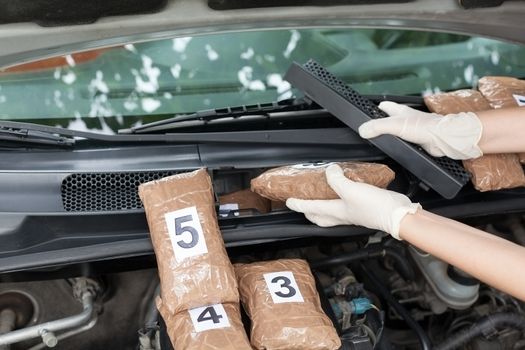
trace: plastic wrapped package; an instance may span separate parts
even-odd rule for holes
[[[240,315],[240,308],[238,303],[227,303],[203,306],[189,310],[182,311],[176,314],[169,313],[159,297],[157,300],[157,307],[165,322],[168,335],[175,350],[251,350],[252,348],[246,334]]]
[[[180,174],[139,185],[139,194],[144,206],[158,265],[163,304],[172,314],[199,306],[220,303],[239,302],[239,298],[234,270],[227,255],[217,221],[214,204],[214,197],[210,178],[204,168],[193,172]]]
[[[338,349],[341,345],[340,339],[331,321],[322,310],[321,305],[314,278],[306,261],[298,259],[283,259],[274,261],[260,262],[248,264],[235,264],[235,270],[237,275],[242,303],[252,322],[251,327],[251,343],[256,349],[273,350],[333,350]]]
[[[525,186],[525,176],[517,154],[490,154],[476,159],[464,160],[463,165],[472,175],[471,181],[476,189],[480,191],[488,191]],[[464,112],[473,112],[491,109],[491,105],[489,103],[480,92],[473,90],[459,90],[453,92],[437,94],[425,97],[425,103],[430,111],[443,115]]]
[[[220,196],[219,199],[221,209],[231,210],[246,209],[255,209],[261,213],[268,213],[271,209],[271,205],[269,200],[263,197],[258,194],[253,192],[249,189],[245,189],[238,191],[234,192]]]
[[[288,198],[311,199],[335,199],[339,198],[335,192],[331,189],[326,180],[325,169],[331,164],[337,164],[341,166],[346,177],[354,181],[362,182],[374,185],[379,187],[386,188],[395,177],[394,172],[387,166],[382,164],[358,162],[342,162],[338,163],[314,163],[300,164],[275,168],[267,171],[255,178],[251,180],[251,190],[271,200],[285,202]]]
[[[478,89],[481,93],[488,101],[492,107],[496,109],[501,108],[505,108],[521,106],[525,105],[525,80],[520,80],[512,77],[490,76],[482,77],[478,82]]]
[[[521,80],[511,77],[488,76],[480,79],[478,83],[478,88],[483,95],[489,102],[493,108],[505,108],[521,106],[525,106],[525,80]],[[520,162],[525,163],[525,153],[519,153]]]

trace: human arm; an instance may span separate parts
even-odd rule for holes
[[[465,159],[476,158],[484,154],[525,152],[525,107],[492,110],[474,113],[470,112],[451,114],[445,116],[433,113],[427,113],[396,103],[387,101],[380,103],[379,108],[386,112],[390,117],[370,121],[360,126],[359,133],[364,138],[373,138],[383,134],[391,134],[411,142],[419,144],[433,156],[447,156],[454,159]]]
[[[421,209],[413,214],[406,215],[402,220],[400,226],[400,237],[416,247],[458,268],[472,276],[498,289],[525,301],[525,248],[496,236],[455,221],[431,213]]]
[[[359,225],[386,232],[398,239],[402,239],[415,246],[457,267],[484,282],[525,301],[525,247],[518,245],[460,223],[424,211],[419,204],[411,202],[408,197],[395,192],[378,188],[367,184],[354,182],[345,177],[340,167],[332,165],[326,169],[327,182],[341,199],[331,200],[310,200],[288,199],[286,203],[290,209],[304,213],[307,218],[320,226]]]

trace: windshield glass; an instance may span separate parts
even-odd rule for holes
[[[29,121],[81,130],[91,130],[108,133],[124,128],[162,119],[176,114],[223,107],[269,102],[292,97],[296,93],[282,77],[293,61],[303,63],[312,57],[363,94],[419,95],[476,86],[478,78],[486,75],[525,76],[525,47],[485,38],[421,31],[374,29],[332,29],[275,30],[239,32],[160,40],[112,47],[43,60],[0,70],[0,119]]]

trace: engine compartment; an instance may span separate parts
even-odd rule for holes
[[[324,310],[332,318],[344,343],[344,349],[410,349],[423,348],[520,349],[525,346],[522,326],[524,319],[523,303],[442,264],[441,275],[426,269],[422,258],[437,260],[415,251],[404,243],[376,234],[372,236],[328,238],[306,238],[229,248],[228,252],[233,262],[249,262],[283,258],[303,258],[308,260],[316,278]],[[80,312],[79,292],[82,288],[93,291],[93,310],[83,324],[67,331],[54,333],[43,341],[58,342],[58,348],[68,349],[111,348],[171,349],[155,304],[155,296],[159,293],[157,272],[154,257],[148,256],[96,263],[89,267],[85,264],[83,273],[66,268],[16,274],[17,278],[27,281],[9,282],[9,275],[4,275],[0,287],[0,327],[5,331],[9,325],[8,309],[16,315],[13,328],[21,328],[66,317]],[[519,242],[524,240],[523,216],[518,214],[479,219],[474,224],[499,236]],[[41,337],[11,345],[12,349],[45,349]],[[469,337],[464,335],[465,330],[471,330]]]

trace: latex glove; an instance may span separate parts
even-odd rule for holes
[[[379,188],[368,184],[355,182],[346,178],[340,166],[331,164],[326,170],[326,176],[328,183],[341,199],[331,200],[303,200],[291,198],[286,201],[286,205],[291,209],[298,212],[304,213],[307,219],[316,224],[323,227],[328,227],[340,225],[358,225],[387,232],[399,240],[399,229],[401,221],[405,215],[416,212],[421,206],[417,203],[412,203],[408,197],[399,193]]]
[[[359,129],[360,136],[367,139],[376,137],[383,134],[390,134],[401,138],[409,142],[418,144],[430,154],[438,157],[447,156],[453,159],[470,159],[479,157],[483,154],[478,144],[482,134],[482,126],[481,122],[475,113],[469,112],[448,115],[444,116],[434,113],[425,113],[395,102],[386,101],[379,104],[379,108],[387,113],[390,117],[372,120],[361,125]]]

